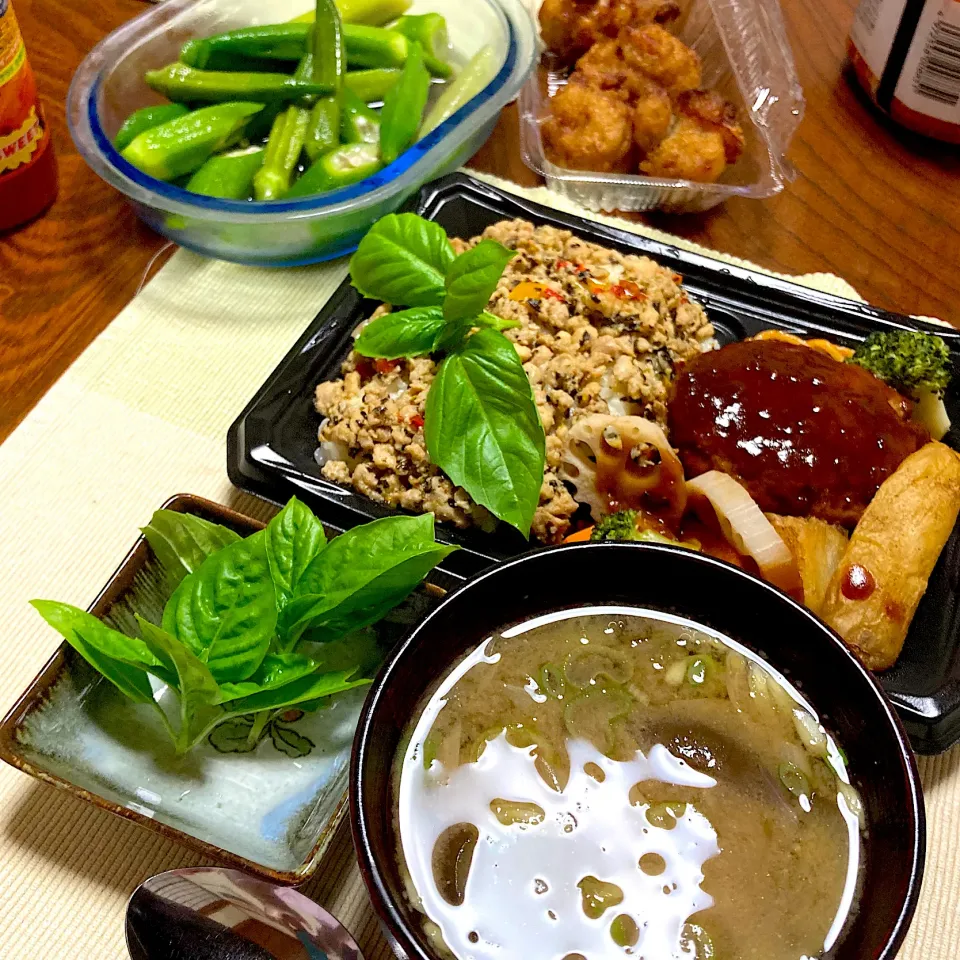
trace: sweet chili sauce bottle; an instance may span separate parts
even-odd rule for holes
[[[57,168],[49,131],[39,103],[34,76],[27,60],[22,37],[9,0],[0,0],[0,231],[9,229],[35,217],[51,204],[57,194]]]

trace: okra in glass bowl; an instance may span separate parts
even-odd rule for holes
[[[258,0],[166,0],[115,31],[94,48],[78,69],[67,97],[68,124],[79,151],[96,173],[126,196],[144,222],[179,245],[221,259],[262,266],[294,266],[333,258],[352,251],[371,224],[399,207],[425,183],[457,167],[477,151],[495,127],[501,108],[516,96],[532,70],[536,59],[536,29],[521,0],[414,0],[407,14],[440,13],[446,18],[454,77],[480,55],[490,79],[479,93],[378,172],[357,183],[324,193],[262,202],[205,196],[185,190],[185,179],[172,183],[149,176],[118,153],[113,141],[125,120],[135,111],[167,102],[144,81],[144,74],[177,61],[185,42],[241,28],[286,22],[314,9],[309,0],[276,0],[266,5]],[[446,84],[433,83],[424,116],[443,94]]]

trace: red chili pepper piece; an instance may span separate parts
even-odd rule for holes
[[[389,373],[396,369],[400,364],[396,361],[379,358],[374,361],[373,366],[377,373],[384,375]]]
[[[414,414],[410,419],[410,423],[415,429],[419,429],[423,427],[425,422],[423,417],[418,414]]]

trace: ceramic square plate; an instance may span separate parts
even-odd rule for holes
[[[205,742],[183,757],[178,758],[153,709],[129,701],[64,643],[0,724],[0,758],[31,775],[134,822],[179,841],[205,855],[281,883],[299,883],[312,875],[347,807],[347,778],[354,731],[365,693],[363,688],[336,696],[329,707],[312,713],[290,712],[273,725],[253,753],[229,752],[233,745],[226,736]],[[157,623],[170,590],[163,570],[145,539],[141,536],[89,610],[116,629],[135,631],[134,611]],[[444,594],[438,586],[426,585],[374,628],[384,652]],[[226,525],[245,537],[263,526],[259,522],[197,497],[179,494],[163,507]]]

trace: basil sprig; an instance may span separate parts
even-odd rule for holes
[[[433,568],[456,548],[435,542],[432,515],[387,518],[347,531],[328,543],[321,524],[305,505],[293,498],[265,529],[243,539],[228,529],[191,515],[160,510],[143,530],[173,590],[158,626],[137,615],[140,636],[126,636],[79,608],[53,600],[34,600],[33,605],[88,663],[130,699],[155,707],[178,752],[183,754],[224,724],[211,740],[218,749],[253,749],[268,732],[273,740],[299,736],[276,722],[288,709],[315,710],[331,695],[369,683],[378,657],[371,654],[370,638],[363,630],[401,603]],[[150,674],[177,693],[179,716],[169,717],[156,701]],[[278,748],[291,755],[292,746],[285,742]]]
[[[443,228],[410,213],[384,217],[366,234],[349,266],[353,285],[365,296],[404,308],[367,323],[353,347],[362,356],[394,360],[444,352],[427,397],[424,429],[429,459],[477,502],[527,536],[539,501],[545,465],[545,436],[528,379],[514,347],[501,331],[520,323],[504,320],[485,311],[514,252],[488,238],[457,257]]]

